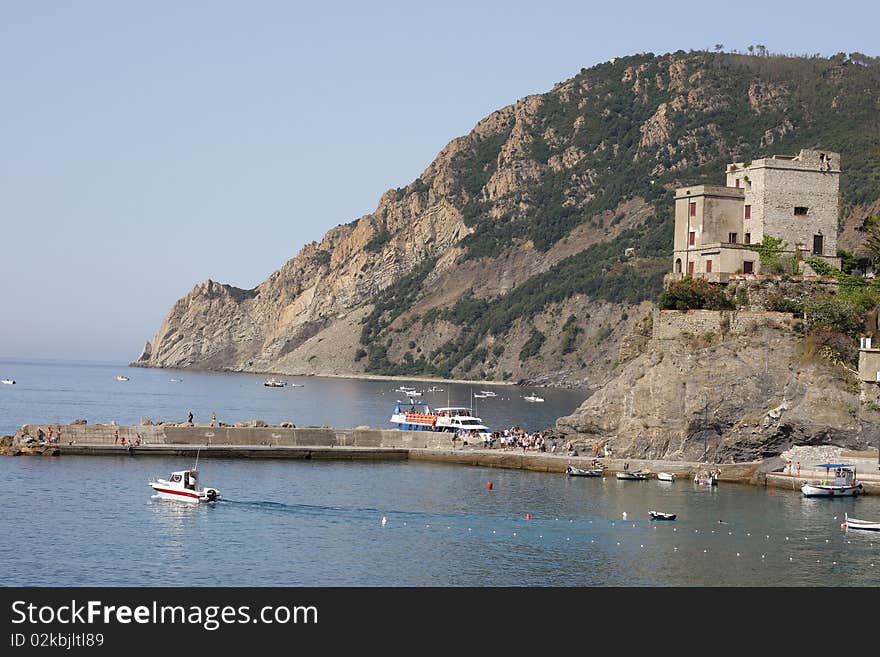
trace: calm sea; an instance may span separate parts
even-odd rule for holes
[[[685,480],[674,483],[572,478],[563,475],[413,462],[278,461],[202,459],[202,484],[220,488],[224,499],[216,504],[192,506],[152,498],[147,480],[192,465],[177,458],[126,456],[113,457],[0,458],[0,496],[3,500],[0,585],[17,586],[218,585],[513,586],[668,586],[699,585],[880,586],[880,535],[840,529],[844,514],[880,521],[880,497],[810,500],[796,492],[726,484],[708,490]],[[190,408],[200,420],[216,410],[220,419],[294,420],[299,424],[386,426],[397,383],[307,378],[303,388],[264,389],[261,377],[127,369],[110,365],[1,362],[0,376],[18,379],[16,386],[0,386],[0,416],[4,433],[35,419],[135,422],[142,416],[179,420]],[[578,392],[541,390],[546,403],[531,406],[520,399],[530,389],[496,387],[499,398],[485,401],[478,410],[491,426],[550,426],[554,414],[569,412],[581,401]],[[675,522],[653,522],[647,518],[649,509],[678,513]],[[450,402],[465,402],[470,386],[451,386]],[[114,381],[117,373],[131,376],[127,384]]]
[[[299,426],[329,426],[348,428],[364,425],[376,428],[393,428],[389,421],[396,400],[404,397],[394,389],[405,384],[423,391],[434,385],[443,388],[442,392],[426,393],[420,398],[433,406],[470,406],[470,395],[485,390],[495,391],[498,397],[474,400],[476,411],[488,427],[498,429],[519,425],[532,431],[552,427],[558,417],[571,413],[587,397],[584,391],[511,386],[437,384],[415,381],[378,381],[317,377],[283,377],[289,382],[303,387],[270,388],[263,385],[267,377],[258,375],[130,368],[120,364],[23,360],[0,358],[0,379],[14,379],[16,385],[0,385],[0,435],[11,434],[24,423],[67,423],[82,417],[90,423],[115,421],[120,424],[138,424],[143,416],[155,421],[185,421],[191,409],[196,423],[210,421],[212,412],[216,412],[218,420],[230,423],[258,419],[271,423],[290,421]],[[543,403],[526,402],[523,398],[534,393],[545,399]],[[130,377],[128,382],[116,381],[117,375]]]
[[[522,586],[666,586],[699,585],[880,586],[880,535],[840,529],[845,511],[857,517],[880,519],[880,498],[821,500],[803,498],[799,493],[728,484],[705,490],[686,480],[674,483],[568,478],[564,475],[413,462],[271,461],[204,459],[199,464],[204,484],[221,488],[224,501],[196,506],[151,498],[148,478],[190,465],[172,457],[67,457],[55,458],[0,458],[0,496],[4,501],[0,583],[7,585],[205,585]],[[679,514],[674,523],[648,520],[651,508]]]

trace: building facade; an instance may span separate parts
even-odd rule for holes
[[[826,151],[802,150],[795,156],[778,155],[748,162],[733,163],[727,166],[726,186],[699,185],[677,189],[675,197],[675,229],[673,263],[673,274],[703,277],[712,280],[725,280],[731,274],[759,274],[761,265],[757,252],[748,247],[762,241],[764,234],[784,240],[784,252],[790,255],[798,252],[805,257],[819,256],[838,268],[837,245],[840,154]]]

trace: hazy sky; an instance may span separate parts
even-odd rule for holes
[[[145,338],[150,340],[173,303],[207,277],[250,289],[328,229],[372,211],[383,191],[411,183],[450,139],[467,133],[487,114],[528,94],[543,92],[586,67],[625,54],[711,48],[721,42],[728,50],[761,43],[774,52],[828,54],[857,51],[877,56],[878,2],[677,2],[445,1],[426,7],[417,2],[89,2],[0,0],[0,240],[0,356],[76,358],[128,362],[137,356]]]

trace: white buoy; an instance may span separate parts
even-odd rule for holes
[[[381,520],[381,524],[383,527],[385,526],[387,522],[387,519],[384,515]]]
[[[740,554],[738,551],[736,554],[737,558],[738,556],[739,558]]]
[[[627,518],[627,513],[624,511],[622,514],[622,518],[625,519]]]

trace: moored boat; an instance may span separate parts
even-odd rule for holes
[[[419,401],[410,400],[409,402],[397,401],[390,422],[402,430],[429,431],[434,431],[437,423],[438,417],[437,413],[432,413],[427,403]]]
[[[543,398],[533,394],[532,395],[526,396],[523,397],[524,400],[530,402],[542,402],[546,401]]]
[[[845,529],[880,531],[880,521],[874,521],[862,520],[850,517],[845,512],[845,521],[841,526]]]
[[[2,379],[1,381],[0,379],[0,383],[8,385],[13,385],[16,383],[15,380],[11,379]]]
[[[267,380],[262,384],[266,387],[276,387],[278,388],[287,386],[287,381],[279,380],[272,378]]]
[[[657,475],[657,479],[661,481],[672,482],[676,481],[676,475],[672,473],[660,472]]]
[[[125,382],[129,381],[129,377],[121,375],[119,375],[115,377],[116,380],[121,382]]]
[[[625,471],[616,473],[616,478],[620,480],[644,480],[648,479],[650,474],[652,474],[650,470],[644,469],[638,469],[633,471]]]
[[[148,484],[156,493],[157,498],[194,503],[205,502],[214,502],[220,498],[220,491],[215,488],[207,487],[201,488],[198,481],[199,477],[197,469],[172,472],[169,479],[158,478]]]
[[[670,513],[661,512],[651,510],[653,511],[649,511],[649,516],[650,514],[652,520],[676,520],[676,514]]]
[[[712,486],[717,485],[719,473],[717,470],[707,472],[703,471],[695,473],[694,480],[694,484]]]
[[[817,481],[803,482],[801,489],[804,497],[837,497],[858,495],[862,488],[862,483],[856,478],[856,468],[852,465],[827,463],[816,466],[826,469],[826,478]],[[832,479],[832,470],[834,470]]]
[[[590,469],[580,468],[569,464],[566,468],[566,474],[570,476],[597,477],[601,477],[604,471],[600,468]]]

